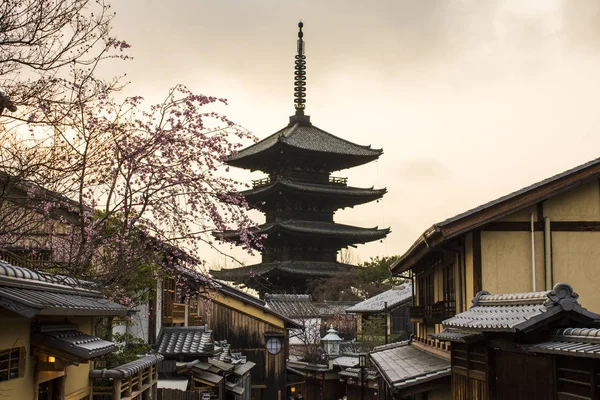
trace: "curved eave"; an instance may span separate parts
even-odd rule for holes
[[[270,196],[280,192],[288,194],[297,194],[309,197],[330,198],[334,200],[333,204],[337,204],[341,207],[347,207],[362,204],[382,198],[387,192],[386,188],[380,189],[366,188],[348,187],[332,185],[312,184],[308,184],[283,180],[279,180],[271,184],[256,188],[240,192],[246,199],[249,204],[254,205],[258,208],[261,208],[258,203],[262,202]]]
[[[311,278],[320,277],[318,278],[330,277],[353,271],[362,267],[335,262],[305,261],[284,261],[282,262],[264,263],[230,269],[214,270],[208,271],[217,279],[237,282],[241,281],[246,282],[257,277],[268,278],[266,277],[282,274],[296,277]]]
[[[226,163],[235,167],[252,170],[259,170],[265,172],[269,172],[271,168],[269,166],[273,164],[277,158],[288,159],[291,155],[295,155],[300,158],[313,158],[327,161],[329,171],[337,171],[362,165],[378,159],[383,153],[383,149],[369,149],[369,154],[362,154],[364,155],[320,151],[302,148],[279,141],[277,141],[274,145],[258,152],[247,155],[235,156],[228,157]]]
[[[284,221],[280,222],[265,224],[260,226],[252,232],[258,235],[267,235],[267,241],[269,235],[280,234],[284,234],[293,237],[310,237],[314,239],[334,239],[339,243],[343,242],[348,244],[365,243],[381,239],[387,236],[390,232],[389,228],[382,229],[374,228],[363,228],[333,223],[329,223],[309,221]],[[223,239],[231,241],[239,241],[239,235],[237,231],[225,231],[222,235]]]

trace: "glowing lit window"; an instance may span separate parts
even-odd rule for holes
[[[268,339],[266,345],[267,351],[271,354],[277,354],[281,351],[282,345],[282,344],[279,338],[278,338],[273,337]]]

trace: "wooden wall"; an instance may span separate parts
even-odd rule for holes
[[[203,320],[207,322],[209,327],[213,332],[214,339],[225,340],[231,345],[231,352],[241,352],[248,360],[257,364],[251,371],[252,386],[266,386],[263,391],[263,399],[272,399],[277,400],[281,390],[281,398],[285,400],[286,392],[286,360],[288,352],[286,330],[267,323],[253,316],[248,315],[219,303],[214,301],[203,304]],[[279,335],[282,345],[282,350],[276,355],[268,353],[266,349],[266,338],[274,334]]]

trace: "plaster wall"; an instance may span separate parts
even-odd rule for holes
[[[532,264],[531,232],[512,232],[482,231],[481,235],[482,249],[482,289],[493,293],[513,293],[533,291],[531,262]],[[535,253],[536,291],[545,291],[544,253],[543,232],[535,232]]]
[[[451,400],[452,398],[451,393],[451,389],[448,385],[448,387],[441,387],[437,389],[427,392],[427,400]]]
[[[562,194],[546,200],[543,204],[544,212],[544,216],[548,217],[553,221],[600,221],[600,189],[598,180],[593,182],[579,187]]]
[[[30,320],[26,318],[2,310],[0,314],[2,321],[2,327],[0,327],[0,350],[4,350],[16,347],[25,347],[26,355],[26,365],[24,377],[9,380],[0,383],[0,393],[8,398],[14,398],[33,399],[35,382],[34,381],[34,368],[33,357],[31,356],[30,339]]]
[[[591,311],[600,313],[600,274],[598,270],[600,263],[600,232],[552,232],[553,284],[560,282],[566,282],[572,285],[576,292],[580,295],[579,301],[583,306]]]

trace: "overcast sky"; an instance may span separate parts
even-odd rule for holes
[[[175,0],[115,0],[115,34],[130,43],[133,60],[124,65],[130,81],[127,92],[155,100],[163,96],[169,87],[181,82],[199,93],[228,98],[227,115],[262,139],[285,126],[293,112],[293,70],[298,20],[304,20],[307,63],[307,113],[314,125],[353,142],[385,149],[379,161],[334,175],[348,177],[350,185],[362,187],[387,187],[389,193],[379,202],[337,212],[336,222],[367,227],[392,227],[387,240],[357,247],[356,251],[363,262],[372,256],[402,254],[426,228],[441,220],[599,156],[600,142],[600,2],[595,0],[361,0]],[[260,173],[235,175],[245,180],[261,178]],[[248,264],[259,260],[241,256]]]

